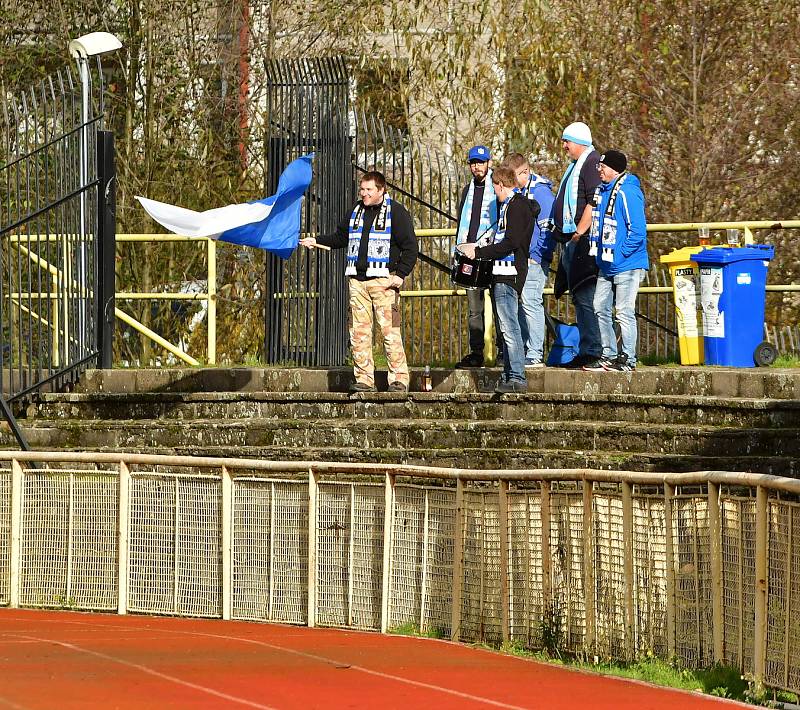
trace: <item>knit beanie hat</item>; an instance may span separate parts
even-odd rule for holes
[[[568,140],[574,143],[587,146],[592,145],[592,137],[590,129],[584,122],[574,122],[567,126],[562,133],[562,140]]]
[[[621,173],[625,171],[627,167],[627,159],[624,153],[614,150],[608,150],[601,155],[599,162],[607,166],[616,172]]]

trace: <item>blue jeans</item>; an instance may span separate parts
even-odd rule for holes
[[[539,264],[529,259],[527,277],[524,285],[519,312],[522,339],[525,346],[525,360],[543,361],[545,326],[544,311],[542,294],[549,274],[549,263]]]
[[[508,381],[527,382],[525,374],[525,357],[519,319],[520,296],[512,285],[505,283],[494,283],[493,290],[498,317],[504,342],[503,357],[503,380]]]
[[[609,277],[598,274],[594,300],[594,308],[599,325],[602,342],[602,356],[609,359],[616,357],[618,352],[612,319],[612,305],[616,311],[616,318],[620,326],[622,351],[627,357],[627,363],[636,365],[637,327],[635,309],[639,285],[645,274],[645,269],[634,269]]]
[[[597,317],[594,305],[595,287],[595,282],[591,282],[581,286],[577,291],[570,290],[575,310],[576,321],[580,335],[579,355],[599,358],[602,353],[602,341]],[[577,243],[571,241],[562,247],[561,258],[567,274],[569,274],[570,265]]]

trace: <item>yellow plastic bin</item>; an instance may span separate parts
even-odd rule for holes
[[[690,246],[675,250],[660,257],[660,261],[669,267],[672,279],[679,340],[680,360],[683,365],[703,364],[704,360],[704,341],[703,336],[699,268],[691,259],[694,254],[708,247],[702,246]]]

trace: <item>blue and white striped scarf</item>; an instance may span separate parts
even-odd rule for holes
[[[576,216],[579,220],[580,215],[576,215],[577,207],[578,188],[580,173],[587,158],[594,149],[594,145],[589,145],[579,158],[570,165],[561,181],[559,188],[560,193],[564,187],[563,195],[562,230],[563,234],[573,234],[577,229]]]
[[[366,277],[390,277],[389,267],[391,232],[391,198],[386,193],[377,215],[371,227],[368,237],[367,268]],[[356,266],[358,258],[363,230],[363,220],[364,204],[359,200],[351,216],[349,227],[349,236],[345,276],[357,276]]]
[[[485,186],[482,199],[480,221],[477,236],[491,240],[493,233],[493,226],[497,220],[497,200],[492,181],[492,171],[489,170],[484,182]],[[473,178],[470,183],[460,217],[457,234],[456,245],[466,242],[471,219],[474,198],[475,182]]]
[[[498,219],[497,230],[494,236],[493,244],[498,244],[504,240],[507,225],[506,220],[506,214],[510,203],[516,195],[522,194],[522,188],[514,188],[512,194],[501,204],[500,214]],[[513,252],[502,258],[494,261],[492,271],[493,275],[517,275],[517,270],[515,264],[515,256]]]
[[[602,235],[600,226],[601,218],[600,210],[602,185],[597,188],[595,192],[591,226],[589,236],[590,245],[589,256],[597,256],[599,245],[602,249],[601,260],[609,262],[614,262],[614,250],[616,245],[617,227],[617,222],[614,216],[616,201],[619,193],[628,173],[624,172],[617,177],[609,198],[602,221]]]

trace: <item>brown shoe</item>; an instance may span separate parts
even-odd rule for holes
[[[408,392],[408,386],[401,382],[396,381],[389,385],[388,390],[390,392]]]
[[[351,393],[368,392],[376,392],[376,387],[359,382],[355,382],[349,386],[349,390]]]

